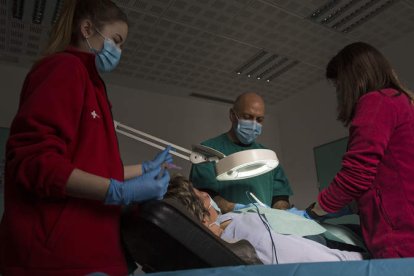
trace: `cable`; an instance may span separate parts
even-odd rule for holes
[[[278,264],[278,260],[275,242],[274,242],[270,227],[269,223],[267,219],[264,215],[260,214],[260,211],[257,205],[252,199],[248,191],[245,191],[247,197],[251,204],[252,203],[254,207],[255,205],[256,211],[256,212],[269,234],[270,240],[271,238],[272,249],[275,259],[275,263]],[[273,257],[272,255],[272,259],[273,261]]]

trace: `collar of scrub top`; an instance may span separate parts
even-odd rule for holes
[[[234,153],[227,156],[220,152],[212,148],[202,145],[192,145],[192,151],[179,146],[123,124],[114,120],[114,124],[116,132],[156,148],[163,150],[167,145],[171,145],[176,151],[170,151],[171,154],[191,162],[193,164],[197,164],[211,162],[215,162],[216,179],[222,181],[244,179],[254,177],[269,172],[278,166],[279,162],[275,152],[268,149],[254,149],[246,150]]]

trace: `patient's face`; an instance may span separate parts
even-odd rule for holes
[[[198,197],[200,198],[205,208],[208,209],[211,219],[215,220],[213,221],[217,220],[218,214],[216,210],[211,206],[210,201],[210,197],[208,193],[201,191],[195,188],[194,187],[194,191],[197,196]]]
[[[215,234],[219,236],[221,235],[223,231],[220,227],[219,225],[213,224],[217,219],[218,217],[218,212],[211,206],[210,201],[210,197],[208,193],[199,190],[195,188],[194,187],[194,191],[196,195],[202,202],[204,206],[208,211],[210,216],[203,221],[204,224]]]

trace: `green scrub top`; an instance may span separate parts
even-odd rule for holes
[[[199,189],[208,189],[216,192],[225,199],[231,202],[238,203],[247,204],[251,202],[245,192],[252,192],[259,200],[271,207],[273,196],[289,196],[293,194],[286,176],[283,169],[280,164],[277,168],[267,173],[251,178],[239,180],[223,181],[217,181],[213,162],[207,162],[209,163],[195,164],[191,167],[190,179],[195,187]],[[236,144],[230,140],[226,133],[203,142],[200,144],[210,147],[219,151],[226,155],[245,150],[254,149],[267,149],[262,145],[255,142],[247,146],[243,146]]]

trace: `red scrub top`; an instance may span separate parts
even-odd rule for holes
[[[100,271],[112,275],[127,275],[126,265],[121,247],[119,225],[120,207],[104,205],[101,201],[80,199],[71,197],[66,194],[66,183],[74,168],[104,177],[123,181],[123,165],[121,160],[110,107],[104,84],[95,67],[95,54],[69,49],[64,52],[47,57],[34,66],[27,76],[21,94],[19,108],[12,124],[6,150],[5,189],[5,209],[0,228],[0,271],[6,275],[83,275],[95,271]]]

